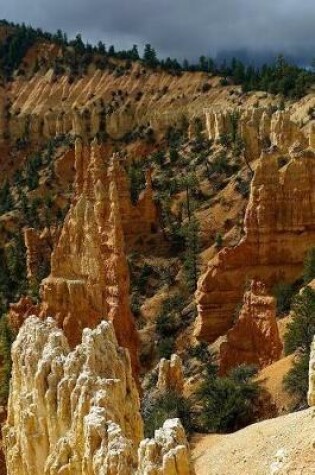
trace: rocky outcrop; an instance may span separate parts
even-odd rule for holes
[[[10,328],[14,333],[18,333],[19,329],[20,329],[27,318],[32,315],[38,315],[40,311],[39,306],[33,302],[31,298],[27,296],[22,296],[18,302],[10,304],[10,308],[8,314],[8,321]]]
[[[90,140],[97,134],[103,137],[107,136],[117,139],[124,138],[129,133],[138,128],[146,129],[150,127],[165,132],[168,127],[181,123],[183,116],[192,117],[197,107],[201,116],[206,96],[210,103],[228,95],[227,87],[221,90],[218,98],[218,92],[210,89],[207,94],[196,94],[196,90],[205,79],[210,80],[204,73],[184,73],[180,78],[163,71],[155,74],[136,63],[122,75],[117,76],[109,69],[104,71],[94,70],[79,78],[73,77],[71,81],[67,75],[57,77],[51,68],[46,74],[38,73],[31,78],[19,76],[6,88],[0,89],[0,141],[8,138],[13,142],[23,138],[33,143],[41,143],[45,140],[65,134],[82,137],[84,141]]]
[[[311,406],[315,406],[315,336],[312,344],[310,356],[309,369],[309,380],[308,399],[308,405]]]
[[[192,475],[189,448],[183,427],[178,419],[167,420],[161,429],[156,431],[154,439],[146,439],[141,442],[143,431],[138,394],[132,375],[128,351],[118,346],[113,326],[110,322],[101,322],[95,330],[85,329],[82,336],[82,342],[72,351],[66,337],[53,319],[42,320],[32,316],[25,323],[12,347],[12,378],[8,408],[8,418],[3,430],[6,459],[8,473],[18,475],[110,475]]]
[[[60,232],[60,228],[46,228],[40,232],[33,228],[25,228],[24,233],[24,237],[26,250],[26,254],[27,276],[30,282],[31,283],[40,280],[49,273],[51,256],[53,248],[58,239]]]
[[[72,352],[62,330],[58,329],[54,320],[50,319],[43,322],[35,317],[30,317],[20,331],[12,350],[12,383],[8,407],[8,419],[3,431],[7,465],[9,474],[56,475],[62,473],[71,475],[84,474],[99,474],[128,475],[134,473],[137,467],[137,447],[142,437],[142,423],[139,411],[139,400],[137,390],[132,378],[130,361],[128,352],[118,346],[112,325],[104,321],[94,330],[85,329],[82,338],[82,342]]]
[[[53,316],[64,330],[71,346],[75,346],[80,340],[83,329],[87,327],[94,328],[103,318],[113,322],[119,344],[129,349],[135,373],[138,367],[137,350],[138,338],[129,304],[129,274],[125,253],[120,201],[117,189],[117,181],[119,174],[117,156],[112,157],[110,161],[103,157],[100,146],[94,141],[90,152],[78,139],[76,143],[76,164],[75,197],[65,221],[60,237],[51,257],[51,275],[42,282],[42,317]]]
[[[158,377],[157,388],[161,393],[174,392],[178,394],[182,394],[184,385],[183,367],[181,358],[177,355],[173,354],[170,360],[163,358],[160,361],[158,368]]]
[[[232,368],[242,364],[251,364],[261,369],[275,362],[280,358],[282,351],[282,344],[279,335],[276,318],[276,300],[267,294],[265,285],[260,282],[252,281],[251,286],[249,291],[245,292],[244,299],[244,303],[237,320],[233,327],[227,332],[226,341],[220,345],[220,373],[225,374]]]
[[[239,107],[234,109],[209,109],[206,113],[206,129],[210,140],[219,141],[221,137],[227,134],[238,134],[243,141],[244,145],[244,152],[249,161],[259,156],[262,150],[271,145],[276,145],[281,153],[287,153],[290,147],[298,140],[303,146],[307,146],[307,138],[296,123],[292,121],[288,111],[277,111],[273,113],[270,108],[256,107],[244,108]],[[310,130],[310,137],[313,135]]]
[[[315,152],[311,149],[303,150],[297,145],[291,149],[288,163],[282,168],[279,164],[279,151],[273,147],[261,155],[251,186],[251,191],[245,217],[245,235],[236,247],[222,249],[208,265],[208,269],[199,281],[196,296],[198,307],[198,316],[196,324],[196,335],[201,339],[211,342],[228,331],[233,323],[233,316],[236,307],[242,300],[246,282],[253,279],[262,281],[271,287],[279,281],[291,283],[301,275],[305,256],[315,241]]]
[[[179,419],[172,419],[165,422],[162,429],[155,431],[154,439],[146,439],[141,442],[139,450],[139,475],[192,475],[193,471],[190,462],[189,450],[185,432],[181,424]]]

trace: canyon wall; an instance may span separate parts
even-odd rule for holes
[[[219,141],[221,137],[228,134],[237,135],[242,139],[244,146],[244,152],[246,157],[249,161],[258,157],[262,151],[271,144],[277,146],[280,153],[287,153],[290,147],[297,141],[305,148],[308,143],[308,139],[299,126],[292,119],[289,111],[279,111],[274,112],[271,107],[253,107],[247,108],[239,107],[237,108],[224,108],[226,109],[214,108],[206,111],[206,129],[209,140]],[[312,129],[310,130],[308,136],[313,137]]]
[[[3,433],[8,473],[12,475],[55,475],[60,474],[81,475],[189,475],[193,472],[190,467],[189,449],[184,431],[179,420],[167,420],[162,429],[156,431],[154,439],[146,439],[141,442],[143,431],[138,393],[132,376],[130,359],[127,350],[119,348],[112,323],[102,321],[95,330],[85,329],[80,344],[72,351],[63,332],[52,318],[42,321],[34,316],[27,319],[12,347],[12,380],[8,406],[8,417]]]
[[[280,281],[291,283],[301,275],[305,255],[315,242],[315,154],[312,148],[304,150],[301,146],[296,145],[291,148],[287,163],[283,167],[279,159],[282,155],[276,147],[272,147],[263,153],[258,163],[251,186],[250,197],[245,216],[245,235],[237,246],[232,248],[223,248],[209,264],[206,272],[199,280],[196,296],[198,308],[198,315],[196,323],[196,334],[198,338],[211,342],[231,328],[236,307],[242,300],[246,282],[253,279],[264,282],[271,289],[274,284]]]
[[[67,75],[57,77],[51,69],[45,74],[36,74],[30,79],[18,77],[6,88],[0,87],[0,143],[8,139],[13,143],[24,138],[37,144],[58,135],[69,134],[82,137],[85,142],[98,135],[118,139],[122,138],[135,129],[152,127],[156,131],[165,131],[170,126],[181,123],[183,116],[192,117],[196,110],[201,114],[204,106],[205,95],[200,92],[201,86],[207,78],[203,73],[186,73],[180,76],[175,76],[166,72],[153,73],[138,64],[134,64],[131,69],[119,77],[108,71],[96,70],[71,82]],[[209,101],[224,99],[228,96],[228,88],[214,91],[210,90],[207,94]]]

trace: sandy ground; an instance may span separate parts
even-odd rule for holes
[[[195,435],[191,445],[196,475],[315,475],[315,415],[314,408],[254,424],[242,430],[230,435]]]

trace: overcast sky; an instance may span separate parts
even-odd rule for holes
[[[192,59],[204,54],[215,56],[220,51],[245,49],[258,52],[282,52],[302,57],[315,56],[313,50],[315,35],[315,0],[0,0],[0,16],[10,21],[21,22],[52,31],[60,28],[71,36],[80,31],[84,39],[93,42],[101,40],[108,44],[114,44],[121,48],[129,48],[135,43],[141,46],[148,42],[156,48],[160,56],[175,56],[181,59],[185,58]]]

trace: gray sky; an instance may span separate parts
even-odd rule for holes
[[[113,43],[120,48],[129,48],[135,43],[140,47],[148,41],[156,48],[160,56],[175,56],[181,59],[185,57],[192,59],[204,54],[215,55],[223,50],[238,50],[245,49],[256,52],[282,52],[303,57],[307,56],[312,57],[315,37],[315,0],[0,0],[0,17],[17,22],[22,22],[51,31],[60,28],[71,36],[81,31],[84,39],[93,42],[101,40],[108,45]]]

